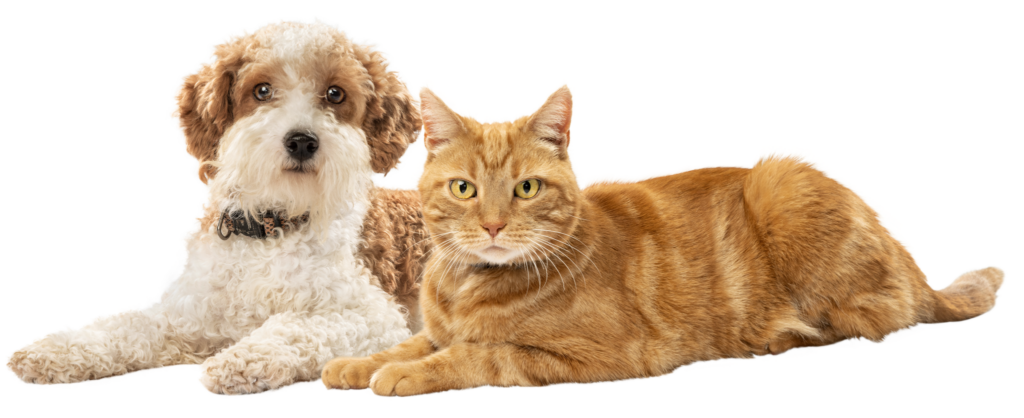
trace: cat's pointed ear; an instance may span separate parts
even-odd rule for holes
[[[465,126],[461,117],[449,108],[429,89],[423,88],[420,93],[421,115],[423,121],[425,144],[428,152],[433,153],[465,131]]]
[[[526,126],[542,139],[555,145],[561,150],[565,150],[569,143],[569,133],[572,111],[572,98],[568,86],[563,86],[548,98],[544,105],[532,115]]]

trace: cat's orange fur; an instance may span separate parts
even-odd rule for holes
[[[586,382],[658,375],[693,361],[780,353],[794,347],[822,345],[857,336],[879,341],[888,333],[919,323],[965,320],[990,310],[1004,273],[994,267],[965,274],[944,291],[933,291],[907,251],[878,223],[875,213],[852,192],[802,161],[768,157],[751,169],[729,168],[704,169],[632,183],[599,184],[579,191],[566,152],[571,106],[570,93],[563,87],[535,115],[509,123],[484,124],[457,115],[426,89],[421,95],[429,156],[420,185],[426,223],[436,247],[426,267],[420,301],[427,328],[404,343],[368,358],[336,358],[323,369],[323,381],[329,388],[371,388],[379,395],[409,395],[485,385],[542,385],[560,382]],[[526,179],[541,179],[542,189],[531,199],[513,197],[514,185]],[[475,184],[478,196],[464,200],[455,198],[448,185],[456,178]],[[504,223],[495,237],[490,230]]]

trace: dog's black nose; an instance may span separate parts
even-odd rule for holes
[[[290,156],[300,163],[313,157],[319,146],[318,140],[315,135],[308,133],[292,133],[286,137],[284,144]]]

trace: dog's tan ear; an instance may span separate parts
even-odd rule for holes
[[[219,140],[229,125],[233,122],[231,92],[235,77],[242,64],[243,49],[237,40],[217,47],[216,53],[217,61],[212,65],[206,65],[197,73],[187,77],[183,87],[177,98],[179,107],[178,115],[186,137],[188,152],[200,161],[199,178],[205,183],[216,174],[216,167],[205,163],[216,161]]]
[[[387,63],[380,53],[366,49],[357,48],[357,56],[370,75],[374,90],[368,93],[366,111],[363,126],[371,152],[371,166],[373,171],[385,174],[397,165],[408,146],[415,141],[422,124],[418,107],[404,84],[398,80],[396,72],[387,72]]]

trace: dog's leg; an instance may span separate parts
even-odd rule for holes
[[[132,311],[101,319],[79,330],[54,333],[14,353],[8,365],[22,380],[32,383],[69,383],[118,375],[137,370],[178,363],[196,363],[202,359],[189,350],[185,350],[178,338],[170,333],[167,321],[156,306],[144,311]]]
[[[263,325],[235,344],[205,361],[202,366],[202,382],[211,392],[225,394],[239,394],[260,392],[280,387],[299,381],[308,381],[320,378],[322,366],[337,356],[362,357],[384,350],[408,338],[410,334],[398,309],[389,309],[387,313],[361,314],[351,310],[323,315],[289,312],[272,316]]]

